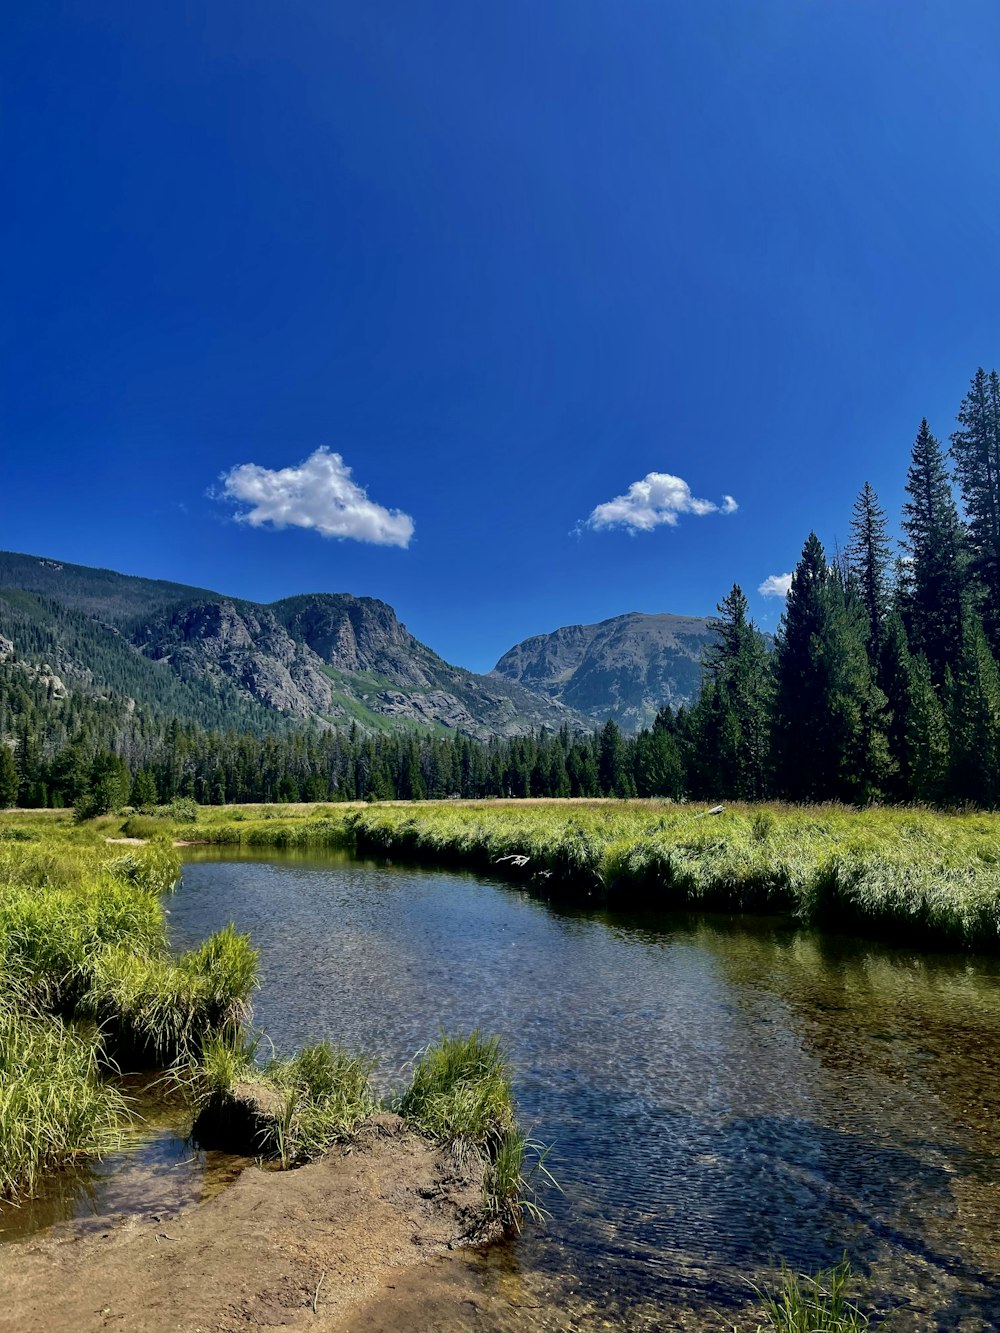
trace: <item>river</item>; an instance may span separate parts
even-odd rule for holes
[[[899,1308],[893,1328],[979,1329],[1000,1327],[1000,1083],[1000,961],[930,954],[804,931],[780,921],[683,914],[630,916],[553,907],[523,890],[474,876],[358,862],[332,853],[241,857],[206,850],[193,854],[169,906],[172,942],[184,949],[232,919],[261,949],[261,984],[254,1015],[280,1055],[307,1041],[331,1038],[378,1055],[381,1087],[398,1086],[416,1050],[442,1032],[479,1028],[502,1035],[512,1055],[521,1117],[550,1152],[546,1163],[563,1189],[543,1195],[552,1218],[479,1263],[485,1288],[518,1275],[547,1306],[587,1313],[607,1327],[723,1326],[747,1303],[747,1279],[763,1280],[778,1262],[810,1270],[848,1253],[876,1310]],[[61,1204],[62,1212],[99,1212],[115,1183],[153,1161],[155,1181],[190,1189],[199,1169],[223,1176],[232,1164],[193,1153],[166,1124],[133,1151],[89,1175],[83,1203]]]

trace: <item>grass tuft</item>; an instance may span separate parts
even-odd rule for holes
[[[762,1301],[767,1322],[758,1326],[757,1333],[859,1333],[871,1328],[871,1321],[848,1296],[852,1274],[850,1263],[846,1257],[838,1264],[814,1275],[798,1274],[784,1268],[776,1286],[768,1291],[755,1288]]]

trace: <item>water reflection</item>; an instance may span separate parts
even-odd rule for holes
[[[508,1312],[495,1327],[550,1328],[553,1304],[568,1312],[558,1327],[725,1328],[748,1302],[747,1278],[760,1278],[778,1261],[809,1268],[836,1261],[846,1249],[870,1283],[869,1300],[882,1309],[901,1306],[894,1328],[1000,1328],[1000,1162],[994,1141],[1000,1102],[995,1071],[1000,1050],[1000,964],[995,960],[934,956],[797,930],[787,922],[675,914],[637,917],[554,908],[521,891],[474,877],[289,853],[249,858],[197,853],[170,905],[172,941],[183,949],[233,919],[263,951],[257,1018],[281,1052],[328,1035],[380,1054],[382,1087],[398,1084],[407,1060],[437,1032],[481,1026],[506,1038],[514,1055],[522,1115],[553,1148],[548,1162],[566,1192],[548,1198],[549,1226],[475,1260],[483,1298]],[[149,1201],[174,1192],[205,1187],[205,1160],[186,1168],[176,1154],[191,1151],[176,1129],[149,1136]],[[118,1163],[89,1175],[95,1215],[135,1201]],[[447,1268],[435,1269],[419,1281],[447,1284]]]
[[[129,1077],[123,1084],[135,1120],[121,1149],[100,1162],[71,1167],[45,1178],[38,1196],[19,1205],[0,1204],[0,1241],[21,1241],[46,1230],[58,1233],[72,1224],[73,1234],[104,1230],[135,1214],[167,1216],[193,1203],[208,1200],[236,1178],[248,1160],[222,1153],[201,1151],[189,1140],[190,1116],[182,1105],[165,1095],[162,1081],[143,1077]]]
[[[382,1080],[389,1085],[416,1050],[439,1031],[482,1026],[505,1036],[515,1057],[521,1111],[554,1148],[548,1161],[566,1191],[547,1200],[554,1216],[545,1233],[531,1232],[513,1248],[518,1268],[540,1277],[570,1273],[579,1296],[633,1324],[641,1307],[728,1310],[746,1304],[746,1281],[781,1259],[804,1268],[834,1261],[848,1249],[881,1305],[905,1301],[908,1317],[929,1328],[947,1310],[951,1328],[1000,1326],[998,1159],[992,1137],[1000,1108],[993,1072],[1000,1049],[1000,993],[997,962],[937,956],[798,931],[786,922],[672,914],[655,919],[554,908],[521,891],[468,876],[299,856],[249,861],[199,861],[189,866],[172,908],[174,939],[183,946],[233,918],[262,948],[263,980],[257,1013],[279,1050],[331,1035],[383,1055]]]

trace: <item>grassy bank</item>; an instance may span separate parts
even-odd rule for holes
[[[602,905],[657,910],[685,907],[743,912],[789,912],[802,921],[844,930],[877,931],[956,947],[1000,948],[1000,818],[994,815],[947,815],[920,810],[852,810],[836,807],[731,807],[714,816],[692,807],[623,802],[592,806],[574,805],[377,807],[346,816],[357,850],[404,859],[459,864],[529,878],[556,895],[568,893]]]
[[[492,801],[202,809],[193,823],[166,822],[178,838],[250,848],[341,847],[405,862],[464,867],[521,880],[552,896],[633,910],[695,909],[792,914],[798,920],[841,931],[882,934],[938,946],[996,951],[1000,946],[1000,814],[934,812],[927,809],[763,806],[731,806],[712,816],[701,807],[642,801],[564,802],[508,802]],[[149,819],[145,828],[164,825]]]
[[[127,1120],[126,1104],[109,1074],[118,1065],[135,1068],[164,1062],[196,1049],[208,1034],[226,1031],[242,1022],[256,978],[256,955],[246,939],[231,930],[220,932],[198,949],[174,959],[168,954],[162,898],[180,875],[178,852],[166,841],[122,849],[55,823],[40,828],[4,821],[0,849],[0,1198],[33,1191],[42,1173],[83,1155],[104,1153],[118,1142]]]
[[[314,1159],[336,1145],[350,1142],[362,1127],[386,1112],[398,1115],[408,1128],[452,1149],[458,1169],[481,1180],[483,1201],[481,1226],[501,1230],[518,1227],[523,1212],[540,1213],[523,1165],[529,1145],[516,1120],[511,1071],[499,1040],[477,1032],[443,1038],[418,1053],[409,1085],[384,1099],[376,1098],[370,1080],[375,1061],[325,1042],[303,1048],[290,1058],[259,1063],[255,1045],[217,1037],[206,1043],[201,1055],[177,1075],[193,1106],[195,1137],[205,1145],[235,1148],[289,1167]],[[550,1180],[541,1163],[541,1178]]]
[[[201,1138],[291,1167],[349,1140],[377,1111],[397,1111],[410,1128],[453,1148],[466,1164],[478,1164],[483,1182],[483,1217],[505,1227],[516,1224],[528,1189],[521,1176],[525,1142],[516,1125],[509,1068],[497,1043],[479,1036],[447,1038],[416,1060],[412,1085],[380,1104],[370,1085],[373,1060],[321,1042],[288,1059],[261,1063],[248,1030],[258,957],[248,938],[230,926],[179,957],[169,954],[163,901],[180,875],[177,834],[232,844],[234,827],[252,847],[342,842],[348,830],[342,815],[274,820],[269,811],[229,812],[215,821],[187,810],[144,817],[143,833],[156,835],[146,845],[121,845],[107,840],[131,835],[121,817],[76,824],[67,816],[6,816],[0,819],[0,1199],[31,1193],[44,1173],[79,1157],[104,1154],[119,1143],[128,1121],[127,1105],[115,1082],[119,1070],[170,1065],[189,1100]]]

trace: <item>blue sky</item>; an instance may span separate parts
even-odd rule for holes
[[[739,580],[762,624],[774,627],[782,604],[755,591],[764,578],[792,569],[808,529],[843,542],[855,493],[870,479],[895,519],[919,417],[945,437],[973,370],[999,362],[1000,8],[993,3],[842,0],[540,0],[372,3],[51,4],[39,0],[6,13],[0,84],[4,192],[0,380],[0,546],[208,586],[263,601],[302,591],[347,591],[384,597],[416,634],[451,660],[482,670],[525,635],[634,610],[706,613]]]

